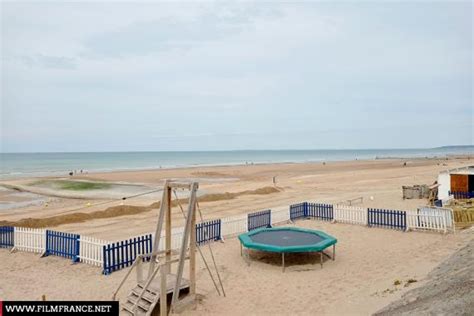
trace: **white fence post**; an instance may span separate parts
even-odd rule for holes
[[[415,230],[427,230],[438,231],[446,233],[451,229],[454,233],[455,228],[453,212],[452,209],[447,208],[431,207],[425,206],[419,208],[416,213],[407,214],[407,223],[410,229]]]
[[[103,265],[103,246],[109,243],[106,241],[91,237],[81,235],[79,240],[80,244],[79,249],[79,258],[80,262],[86,263],[92,265],[102,267]]]
[[[14,227],[14,247],[12,251],[16,250],[21,251],[37,253],[44,253],[46,249],[46,229],[40,229],[20,227]]]
[[[277,211],[272,210],[271,215],[271,222],[272,226],[276,224],[288,222],[290,219],[290,214],[289,207],[286,208],[281,210],[275,210]]]
[[[241,216],[228,217],[221,220],[221,233],[223,237],[226,237],[233,236],[240,233],[247,232],[248,228],[248,225],[247,214],[243,215],[245,216],[239,215]]]
[[[367,208],[360,207],[356,206],[351,206],[340,204],[338,204],[333,206],[334,217],[334,221],[337,222],[362,225],[367,225]]]

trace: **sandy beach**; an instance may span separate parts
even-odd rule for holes
[[[198,292],[202,298],[196,308],[184,313],[192,315],[226,314],[233,315],[343,314],[366,315],[373,313],[399,298],[408,290],[421,285],[429,272],[442,261],[472,240],[472,229],[445,235],[435,233],[405,232],[343,224],[306,220],[290,224],[324,231],[338,238],[336,262],[328,261],[320,268],[318,255],[289,256],[287,272],[281,273],[280,257],[271,254],[253,253],[250,267],[241,259],[239,241],[235,238],[212,244],[227,294],[226,298],[217,296],[202,263],[198,260]],[[280,209],[301,201],[313,201],[335,203],[361,197],[363,206],[412,210],[426,204],[427,200],[402,200],[402,185],[429,184],[434,182],[440,170],[469,165],[468,157],[447,160],[423,159],[402,160],[392,159],[342,162],[205,167],[91,174],[73,177],[75,179],[140,185],[146,190],[159,189],[165,179],[194,179],[200,182],[200,194],[204,200],[200,204],[205,219],[221,218],[268,208]],[[37,255],[0,249],[0,269],[2,273],[0,285],[0,298],[8,300],[38,300],[45,294],[48,300],[109,300],[127,269],[103,276],[100,269],[83,264],[72,264],[70,260],[54,257],[41,258]],[[55,230],[78,233],[109,240],[117,240],[153,231],[157,221],[157,209],[149,206],[161,199],[161,191],[146,196],[94,206],[109,200],[100,196],[73,198],[49,197],[47,205],[43,204],[2,211],[1,220],[13,223],[29,218],[46,219],[64,215],[65,223],[50,220]],[[135,210],[135,214],[74,221],[75,214],[101,212],[111,207]],[[34,179],[8,180],[4,184],[29,188]],[[174,208],[176,227],[182,223],[178,209]],[[127,284],[118,296],[125,299]],[[416,279],[416,283],[406,285],[408,279]],[[394,280],[399,280],[402,285],[394,286]],[[271,182],[276,175],[276,186]],[[32,189],[41,194],[41,188]]]

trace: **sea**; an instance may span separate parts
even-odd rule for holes
[[[6,179],[26,177],[53,176],[66,176],[70,172],[83,173],[149,169],[228,165],[275,163],[289,163],[320,162],[398,158],[444,158],[451,155],[474,155],[474,146],[451,146],[425,149],[346,149],[316,150],[246,150],[224,151],[167,151],[145,152],[79,152],[57,153],[0,153],[0,179]]]

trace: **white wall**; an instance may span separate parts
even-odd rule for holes
[[[438,189],[438,199],[445,199],[449,197],[450,185],[450,175],[448,171],[443,172],[439,173],[438,178],[438,184],[440,184],[439,188]]]

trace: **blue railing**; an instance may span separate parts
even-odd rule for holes
[[[271,210],[264,210],[257,212],[248,214],[248,231],[254,230],[255,229],[264,227],[269,228],[271,227]]]
[[[213,220],[196,224],[196,242],[200,245],[206,243],[210,241],[216,241],[221,239],[221,219],[216,219],[218,220]]]
[[[328,220],[329,221],[334,219],[333,209],[333,205],[328,204],[314,203],[305,203],[307,204],[306,209],[306,213],[305,217],[311,217],[324,220]]]
[[[76,234],[46,230],[46,248],[45,255],[54,255],[69,258],[74,262],[79,261],[80,241],[79,243],[80,235]]]
[[[14,227],[8,226],[0,226],[0,248],[12,248],[14,245]]]
[[[467,190],[466,192],[460,191],[449,191],[449,195],[453,195],[455,199],[469,199],[474,198],[474,191],[468,192]]]
[[[378,209],[368,208],[368,226],[371,227],[371,226],[386,227],[396,229],[406,230],[407,226],[406,221],[406,212],[404,211]]]
[[[307,207],[308,203],[306,202],[304,202],[302,203],[290,205],[290,220],[293,221],[296,219],[303,218],[307,217]]]
[[[330,204],[314,203],[302,202],[304,203],[295,204],[290,206],[290,220],[294,221],[295,219],[306,218],[315,218],[325,220],[333,220],[334,218],[333,206]]]
[[[103,246],[103,273],[107,275],[113,272],[132,265],[138,255],[143,254],[151,253],[152,249],[152,234],[148,234],[148,235],[132,238],[122,241],[113,243]]]

